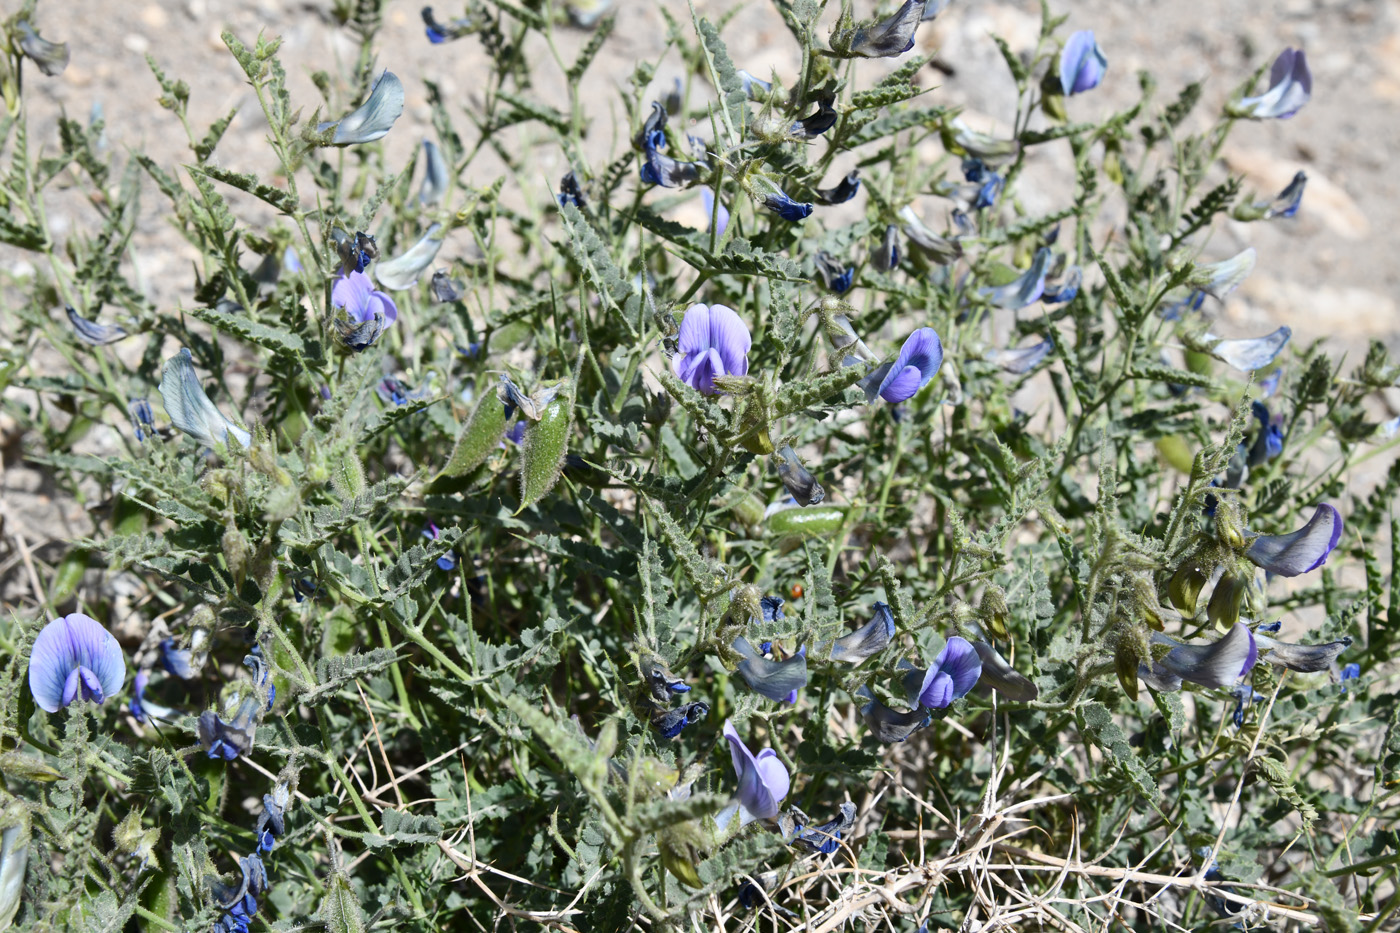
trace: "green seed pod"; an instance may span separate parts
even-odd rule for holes
[[[249,542],[236,525],[231,522],[226,527],[222,537],[222,547],[229,570],[240,585],[245,577],[252,551]]]
[[[1188,616],[1194,616],[1199,596],[1209,577],[1209,572],[1205,563],[1198,555],[1193,555],[1183,561],[1169,582],[1168,589],[1169,598],[1177,610]]]
[[[566,396],[555,400],[544,409],[538,422],[532,422],[527,426],[522,445],[521,496],[520,511],[532,505],[550,491],[559,478],[570,432],[571,398]]]
[[[363,466],[353,450],[347,449],[333,464],[331,474],[332,485],[342,500],[355,499],[364,493],[366,486]]]
[[[1250,577],[1228,569],[1217,583],[1207,608],[1208,618],[1220,632],[1227,632],[1239,621],[1242,602],[1250,586]]]
[[[31,837],[31,829],[29,812],[22,802],[0,791],[4,802],[0,812],[0,930],[9,927],[21,904]]]
[[[505,432],[505,422],[504,407],[495,392],[483,392],[476,407],[461,428],[450,456],[440,475],[444,477],[456,477],[471,471],[485,461],[498,446]]]
[[[984,591],[980,605],[980,618],[989,633],[999,640],[1011,640],[1006,624],[1009,620],[1009,608],[1004,590],[999,586],[992,584]]]
[[[769,534],[780,535],[814,536],[833,533],[839,529],[845,517],[846,509],[842,507],[787,508],[770,516],[766,522]]]

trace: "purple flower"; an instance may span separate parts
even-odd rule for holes
[[[331,145],[341,146],[364,143],[380,139],[387,134],[404,109],[405,93],[401,81],[392,73],[385,70],[376,80],[367,98],[361,106],[337,121],[318,123],[317,132],[323,133],[334,128]]]
[[[989,350],[983,358],[1009,372],[1017,374],[1025,374],[1039,364],[1053,349],[1053,340],[1047,337],[1039,343],[1020,349],[1000,348]]]
[[[1169,653],[1150,667],[1139,664],[1139,676],[1155,690],[1168,692],[1180,689],[1184,680],[1203,686],[1218,688],[1230,687],[1250,672],[1258,659],[1258,647],[1253,633],[1242,623],[1237,622],[1224,637],[1210,645],[1188,645],[1164,635],[1153,633],[1152,643],[1171,645]]]
[[[1255,119],[1289,119],[1311,99],[1312,78],[1303,49],[1286,48],[1276,59],[1271,69],[1269,89],[1261,96],[1243,98],[1236,104],[1228,108],[1231,116]]]
[[[714,189],[710,187],[701,187],[701,194],[702,203],[707,219],[713,226],[714,231],[717,236],[722,236],[726,231],[730,218],[730,213],[722,203],[716,205]]]
[[[263,706],[263,700],[256,692],[245,694],[239,703],[232,718],[226,721],[213,710],[207,710],[199,716],[197,726],[198,740],[209,758],[230,761],[251,750],[258,716]]]
[[[982,662],[973,645],[956,634],[949,639],[928,670],[918,670],[903,662],[909,672],[905,677],[904,683],[911,704],[928,709],[941,709],[949,707],[953,701],[966,695],[979,680],[982,670]]]
[[[730,744],[731,758],[738,781],[737,798],[741,826],[758,819],[772,819],[778,815],[780,802],[786,797],[790,787],[790,774],[771,748],[762,749],[756,757],[745,745],[730,720],[726,719],[723,734]]]
[[[873,401],[877,395],[892,405],[907,400],[931,381],[940,368],[943,360],[943,351],[939,335],[931,328],[924,327],[917,330],[906,339],[896,360],[876,368],[860,384],[866,393],[867,401]]]
[[[1071,34],[1061,54],[1059,74],[1064,95],[1069,96],[1096,88],[1100,84],[1107,67],[1106,57],[1098,45],[1091,29]]]
[[[982,663],[982,671],[981,680],[1013,702],[1030,702],[1038,697],[1038,689],[1034,683],[1014,669],[988,642],[977,640],[972,643]]]
[[[1257,565],[1274,575],[1291,577],[1311,571],[1322,565],[1338,543],[1343,529],[1343,521],[1336,509],[1328,504],[1321,504],[1307,524],[1298,530],[1284,535],[1262,535],[1254,539],[1245,556]]]
[[[1209,354],[1242,372],[1251,372],[1269,366],[1281,352],[1291,338],[1291,328],[1282,326],[1270,334],[1255,338],[1221,339],[1210,333],[1202,335],[1201,341],[1210,342]]]
[[[145,698],[145,691],[149,682],[149,671],[144,669],[138,672],[134,679],[133,688],[133,697],[129,704],[129,711],[136,720],[144,724],[154,719],[171,720],[177,715],[176,711],[170,708],[162,706]]]
[[[997,307],[1014,310],[1027,306],[1040,299],[1044,291],[1052,251],[1042,246],[1036,253],[1030,266],[1022,275],[1003,285],[983,288],[980,290],[990,303]]]
[[[717,394],[714,384],[715,376],[744,376],[748,371],[747,354],[752,344],[751,336],[745,324],[733,310],[723,305],[706,305],[698,303],[688,308],[680,325],[678,340],[678,353],[673,360],[673,369],[680,379],[704,394]]]
[[[263,811],[259,816],[256,826],[256,833],[259,843],[259,849],[264,852],[271,852],[275,844],[276,837],[281,836],[285,831],[285,810],[290,801],[290,792],[286,782],[281,782],[275,786],[272,795],[263,795]]]
[[[147,437],[155,436],[153,414],[148,402],[144,399],[133,399],[128,402],[128,410],[137,441],[142,443]]]
[[[126,670],[122,649],[116,639],[97,621],[82,613],[74,613],[49,622],[35,639],[30,653],[29,682],[36,705],[50,714],[80,698],[99,704],[122,689]]]
[[[396,320],[398,312],[395,302],[387,293],[374,290],[368,276],[362,272],[352,271],[336,280],[332,292],[332,305],[345,311],[345,317],[335,319],[336,328],[346,345],[357,352],[364,350],[373,344],[388,326]]]

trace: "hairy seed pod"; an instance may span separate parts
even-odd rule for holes
[[[468,473],[487,459],[500,443],[506,429],[504,407],[496,393],[487,391],[483,393],[471,415],[461,428],[449,458],[440,475],[444,477],[455,477]]]
[[[1169,582],[1168,589],[1169,598],[1177,610],[1189,617],[1195,614],[1200,593],[1207,582],[1209,575],[1204,564],[1195,555],[1183,561]]]
[[[532,505],[550,491],[559,478],[566,450],[570,428],[571,399],[565,396],[550,403],[542,412],[539,421],[529,424],[524,434],[521,477],[521,510]]]

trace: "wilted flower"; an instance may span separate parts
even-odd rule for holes
[[[759,601],[762,620],[769,623],[782,621],[786,618],[783,609],[785,600],[780,597],[772,596],[762,596]]]
[[[239,862],[242,878],[240,884],[230,885],[217,882],[213,885],[213,897],[226,912],[215,924],[215,933],[245,933],[250,927],[251,919],[259,908],[258,899],[264,892],[267,886],[266,870],[259,855],[255,854],[240,858]]]
[[[559,192],[556,196],[557,203],[562,207],[566,204],[571,204],[576,208],[580,210],[584,209],[587,203],[586,199],[582,191],[575,173],[571,170],[560,179]]]
[[[1063,93],[1068,96],[1087,91],[1097,87],[1101,82],[1107,67],[1107,59],[1096,41],[1092,30],[1077,31],[1070,36],[1060,56],[1059,75]]]
[[[927,726],[931,721],[931,716],[920,707],[902,713],[889,707],[875,697],[867,687],[861,687],[856,695],[868,700],[859,710],[867,726],[879,742],[886,744],[903,742],[914,732]]]
[[[274,788],[272,794],[263,794],[263,811],[259,816],[255,831],[259,844],[259,849],[264,852],[271,852],[275,845],[275,840],[285,832],[285,810],[290,802],[290,792],[286,782],[279,782]]]
[[[1047,281],[1041,296],[1042,303],[1050,304],[1066,303],[1077,296],[1082,280],[1082,270],[1077,264],[1069,267],[1062,278],[1055,281]]]
[[[980,680],[990,686],[1013,702],[1030,702],[1038,697],[1038,689],[1031,680],[1018,672],[987,642],[979,639],[971,642],[982,663]]]
[[[1261,694],[1254,690],[1250,685],[1241,683],[1233,687],[1230,692],[1236,698],[1236,707],[1232,714],[1232,720],[1237,728],[1243,727],[1246,708],[1253,703],[1263,702],[1266,698]]]
[[[404,89],[399,79],[392,73],[385,70],[375,82],[368,97],[361,106],[338,121],[325,122],[318,125],[317,130],[323,132],[336,128],[330,144],[340,146],[370,142],[384,137],[403,111],[405,96]]]
[[[717,394],[714,382],[716,376],[742,376],[748,373],[748,353],[753,343],[748,328],[733,310],[725,306],[696,303],[688,308],[680,325],[678,339],[678,352],[671,362],[677,377],[704,394]]]
[[[66,312],[76,336],[84,342],[94,346],[110,344],[128,336],[128,332],[118,325],[101,325],[93,321],[81,317],[72,306],[66,306]]]
[[[99,622],[84,614],[75,613],[52,620],[40,632],[31,647],[29,669],[29,684],[36,706],[51,714],[80,698],[99,704],[122,689],[125,677],[125,662],[120,644]]]
[[[420,239],[407,251],[394,259],[382,261],[375,267],[374,276],[380,284],[391,290],[404,290],[416,284],[423,271],[432,263],[443,243],[442,224],[432,223]]]
[[[857,809],[853,803],[847,802],[840,805],[838,817],[824,824],[814,827],[808,827],[795,822],[787,839],[788,844],[815,854],[831,854],[839,850],[842,833],[848,833],[854,824]]]
[[[886,603],[877,601],[874,605],[872,620],[865,625],[833,641],[829,656],[831,660],[854,664],[858,664],[884,650],[893,639],[896,629],[892,611]],[[819,658],[822,653],[819,647],[816,652]]]
[[[342,262],[342,273],[363,272],[373,260],[378,259],[379,251],[375,237],[362,232],[356,232],[353,237],[340,230],[336,230],[331,234]]]
[[[675,695],[690,692],[691,687],[672,673],[664,661],[652,654],[641,661],[641,669],[650,694],[656,701],[669,703]]]
[[[251,750],[258,717],[263,708],[263,699],[255,693],[245,693],[237,705],[232,718],[226,721],[213,710],[207,710],[200,715],[197,725],[197,733],[199,741],[209,758],[229,761]]]
[[[1274,664],[1299,673],[1315,673],[1329,669],[1337,657],[1353,643],[1350,637],[1320,645],[1303,645],[1279,641],[1267,635],[1256,632],[1255,638],[1260,650],[1266,652],[1264,659]]]
[[[953,701],[966,695],[979,680],[982,670],[981,660],[973,645],[961,637],[954,635],[949,638],[931,666],[926,670],[918,670],[903,660],[899,666],[909,672],[903,677],[910,704],[929,709],[946,709]]]
[[[873,256],[873,261],[877,268],[887,272],[892,271],[898,267],[900,261],[899,240],[899,227],[894,224],[888,224],[886,228],[880,247]]]
[[[837,294],[843,294],[852,288],[855,267],[843,267],[839,261],[824,250],[819,250],[816,259],[816,267],[827,289]]]
[[[438,44],[457,39],[478,31],[486,21],[484,17],[479,20],[475,20],[468,18],[455,18],[445,25],[437,21],[430,6],[425,6],[421,12],[422,19],[424,23],[426,36],[432,44]]]
[[[837,205],[851,200],[858,193],[860,186],[860,176],[859,169],[854,169],[840,180],[836,185],[829,188],[815,188],[816,201],[826,205]]]
[[[914,47],[916,29],[923,18],[925,6],[924,0],[906,0],[893,15],[877,23],[833,33],[829,41],[834,52],[847,57],[891,57],[901,55]]]
[[[1309,101],[1311,94],[1312,78],[1303,49],[1286,48],[1276,59],[1270,72],[1270,88],[1261,96],[1244,98],[1226,108],[1230,116],[1252,119],[1290,118]]]
[[[566,382],[562,381],[551,386],[538,388],[532,395],[525,395],[506,374],[501,374],[499,394],[506,406],[505,417],[509,418],[518,407],[524,418],[533,421],[539,421],[546,409],[566,386]]]
[[[398,309],[392,298],[385,293],[374,289],[367,274],[352,271],[336,280],[332,290],[332,305],[344,311],[344,316],[337,316],[333,322],[342,341],[355,352],[362,351],[375,343],[384,330],[397,319]]]
[[[1291,336],[1291,328],[1282,325],[1274,332],[1263,337],[1239,339],[1221,339],[1207,333],[1202,336],[1202,342],[1214,341],[1208,351],[1211,355],[1238,370],[1248,372],[1263,368],[1271,364],[1287,344]]]
[[[438,146],[431,141],[424,139],[423,144],[425,163],[424,175],[419,192],[419,203],[428,207],[439,203],[450,184],[449,171],[445,160]]]
[[[953,145],[968,155],[993,166],[1004,164],[1012,160],[1020,150],[1020,144],[1014,139],[1004,140],[972,129],[959,117],[950,122],[944,135],[945,142],[950,139]]]
[[[447,270],[440,269],[434,272],[430,285],[431,292],[438,303],[446,303],[456,301],[460,299],[463,287],[461,283],[453,280]]]
[[[940,338],[932,328],[925,327],[917,330],[906,339],[896,360],[878,367],[859,383],[865,391],[868,403],[878,396],[892,404],[906,401],[931,381],[942,365],[943,351]]]
[[[1271,417],[1267,407],[1261,401],[1255,400],[1251,406],[1252,414],[1259,424],[1259,429],[1255,439],[1247,454],[1247,464],[1251,467],[1256,467],[1281,454],[1284,435],[1282,427],[1282,416]]]
[[[790,698],[794,692],[806,686],[808,680],[806,652],[800,648],[796,654],[781,661],[769,660],[753,648],[746,638],[739,636],[734,641],[731,648],[743,659],[736,669],[751,689],[774,702],[791,702]]]
[[[730,720],[726,720],[723,733],[730,745],[731,758],[738,782],[736,794],[741,827],[757,819],[772,819],[778,815],[780,802],[786,797],[790,787],[790,775],[772,748],[763,749],[756,757],[745,745]]]
[[[136,720],[144,724],[154,719],[171,720],[178,715],[175,710],[155,703],[145,698],[145,690],[149,682],[149,670],[142,669],[135,675],[133,686],[133,697],[129,704],[129,711]]]
[[[801,507],[823,502],[824,490],[808,470],[803,465],[790,445],[785,444],[772,455],[772,461],[784,486]]]
[[[1211,688],[1230,687],[1250,672],[1259,657],[1254,634],[1242,623],[1236,623],[1224,637],[1209,645],[1188,645],[1160,633],[1152,633],[1152,643],[1172,646],[1169,653],[1149,667],[1145,664],[1139,664],[1139,676],[1154,689],[1168,692],[1180,689],[1182,682],[1187,681]]]
[[[902,230],[912,243],[931,261],[940,265],[946,265],[961,256],[963,252],[961,244],[933,233],[922,221],[914,211],[912,205],[907,205],[897,213],[903,223]]]
[[[1270,573],[1280,576],[1291,577],[1314,570],[1322,565],[1338,543],[1343,529],[1343,521],[1336,509],[1328,504],[1321,504],[1305,526],[1291,533],[1280,535],[1261,535],[1255,538],[1245,553],[1247,558]]]
[[[415,390],[394,376],[386,376],[376,387],[376,394],[387,404],[398,406],[406,405],[411,401],[419,400],[429,397],[431,393],[430,389],[426,387]]]
[[[986,352],[983,358],[1009,372],[1023,374],[1034,368],[1053,350],[1053,341],[1048,337],[1038,343],[1021,349],[993,349]]]
[[[650,722],[666,739],[677,738],[685,726],[696,723],[707,717],[710,710],[709,705],[701,700],[680,706],[676,709],[656,711]]]
[[[862,362],[875,363],[879,359],[855,333],[848,316],[844,313],[830,314],[828,308],[823,307],[820,316],[823,331],[834,349],[841,351],[849,351],[844,354],[841,366],[857,365]],[[838,307],[848,307],[838,303]]]
[[[153,414],[148,402],[144,399],[130,399],[128,405],[128,411],[137,441],[142,442],[148,437],[154,436],[155,432]]]
[[[1214,263],[1197,266],[1188,280],[1196,289],[1222,300],[1245,280],[1255,267],[1257,256],[1256,250],[1251,246],[1230,259]],[[1194,307],[1200,307],[1198,301]]]
[[[761,200],[763,207],[790,222],[800,222],[810,215],[813,209],[811,204],[795,201],[779,189],[767,195]]]
[[[1288,218],[1294,217],[1301,204],[1306,186],[1307,178],[1305,172],[1299,171],[1285,188],[1271,201],[1254,202],[1248,205],[1241,205],[1231,213],[1238,220],[1248,221],[1261,219]]]
[[[680,162],[664,154],[668,144],[665,132],[667,112],[662,103],[653,101],[652,112],[634,141],[643,152],[643,163],[639,176],[644,183],[660,185],[664,187],[682,187],[698,181],[701,162]]]
[[[251,435],[225,417],[207,396],[193,368],[192,357],[188,348],[182,348],[180,352],[166,361],[159,389],[168,416],[176,428],[194,438],[201,444],[212,447],[219,443],[227,443],[230,434],[244,450],[251,445]]]
[[[825,95],[817,100],[817,110],[812,114],[793,123],[789,129],[789,134],[796,139],[813,139],[823,134],[833,127],[840,115],[834,108],[835,96]]]
[[[1019,309],[1037,301],[1043,294],[1051,256],[1050,250],[1042,246],[1036,253],[1029,268],[1021,275],[1005,285],[981,288],[980,292],[994,306],[1006,309]]]
[[[56,76],[64,71],[69,63],[70,53],[67,43],[55,43],[41,38],[28,21],[20,20],[14,27],[19,36],[18,45],[23,54],[35,62],[41,71],[48,76]]]
[[[773,86],[771,82],[759,79],[746,70],[739,70],[737,74],[741,82],[744,93],[752,100],[757,100],[771,93]]]
[[[163,639],[159,646],[162,667],[169,673],[182,679],[194,679],[203,666],[208,656],[208,630],[202,626],[196,626],[191,630],[188,648],[180,648],[172,637]]]

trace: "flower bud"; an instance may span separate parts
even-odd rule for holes
[[[1185,559],[1179,566],[1168,585],[1168,595],[1175,608],[1185,615],[1191,616],[1195,614],[1200,593],[1208,581],[1210,575],[1205,562],[1197,554]]]
[[[1207,608],[1207,616],[1220,632],[1225,632],[1232,628],[1239,620],[1241,607],[1245,596],[1250,587],[1250,578],[1253,574],[1242,574],[1235,568],[1228,568],[1216,584]]]
[[[1009,619],[1009,610],[1004,589],[992,583],[984,592],[979,608],[980,619],[989,632],[998,640],[1011,640],[1006,624]]]

